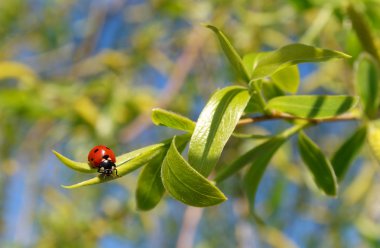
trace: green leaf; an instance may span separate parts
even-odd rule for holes
[[[366,139],[367,133],[367,128],[368,127],[364,126],[357,129],[341,146],[335,153],[331,159],[331,163],[335,172],[336,178],[337,176],[338,182],[342,180],[353,160],[360,150],[364,143]]]
[[[374,36],[364,16],[355,9],[353,5],[349,5],[347,11],[348,11],[348,15],[351,20],[353,29],[354,29],[361,44],[363,49],[373,56],[378,61],[380,61],[378,52],[376,46]]]
[[[308,123],[302,123],[286,130],[274,137],[248,151],[248,152],[241,156],[237,159],[230,165],[218,172],[215,178],[215,182],[221,182],[241,169],[247,164],[251,163],[251,165],[244,177],[243,183],[247,194],[252,212],[254,212],[255,200],[258,187],[261,179],[269,162],[275,153],[283,143],[293,135],[308,125]]]
[[[55,154],[55,155],[63,164],[72,169],[80,172],[89,173],[96,173],[97,171],[98,170],[93,168],[87,163],[74,161],[66,157],[54,150],[51,151]]]
[[[166,142],[167,143],[161,143],[145,147],[125,154],[116,157],[116,166],[119,166],[136,157],[142,154],[155,152],[157,150],[161,149],[161,148],[166,146],[166,150],[168,148],[168,144],[171,144]],[[74,161],[66,157],[54,150],[52,151],[61,162],[65,165],[71,169],[81,172],[86,173],[97,173],[97,169],[92,168],[88,163],[89,162],[82,162]]]
[[[189,162],[198,172],[205,176],[208,176],[218,160],[226,143],[230,137],[238,122],[250,98],[248,91],[246,88],[235,86],[230,86],[215,92],[201,113],[190,141],[189,152]]]
[[[217,182],[223,181],[228,177],[234,174],[245,166],[250,163],[254,164],[256,165],[251,167],[252,170],[255,167],[258,171],[254,173],[264,172],[267,164],[278,148],[283,144],[286,139],[282,137],[272,137],[272,138],[255,147],[244,154],[237,159],[231,164],[222,169],[223,170],[218,171],[216,176],[214,180]],[[262,174],[256,174],[255,180],[252,178],[247,180],[251,182],[250,191],[252,191],[254,186],[252,186],[255,182],[257,183],[256,188],[260,179]],[[254,175],[250,175],[251,178]]]
[[[71,189],[96,184],[102,183],[117,179],[123,176],[128,174],[146,164],[152,160],[166,152],[168,148],[171,143],[171,139],[161,143],[149,146],[124,154],[120,156],[116,157],[116,163],[118,174],[120,176],[105,176],[100,174],[95,177],[73,185],[67,186],[62,186],[62,187]],[[181,147],[188,142],[189,138],[188,134],[177,137],[177,144]],[[64,163],[66,165],[70,167],[69,165]],[[94,170],[91,172],[97,172]]]
[[[301,156],[304,162],[313,176],[313,178],[316,184],[326,195],[333,196],[337,195],[337,179],[335,175],[334,171],[328,159],[324,155],[316,144],[302,132],[300,132],[298,140],[298,144]]]
[[[250,79],[252,74],[252,73],[258,62],[260,58],[261,58],[271,52],[259,52],[257,53],[249,53],[243,56],[242,62],[247,71]]]
[[[287,92],[293,93],[297,92],[300,81],[300,77],[297,65],[293,65],[293,66],[286,67],[283,69],[278,71],[271,76],[272,79],[275,84],[283,90]]]
[[[376,61],[371,55],[367,54],[362,54],[356,62],[355,67],[355,85],[358,93],[363,103],[364,107],[364,111],[367,116],[371,119],[376,117],[379,104],[379,86],[378,88],[379,80],[379,74],[378,76],[379,68],[378,64]]]
[[[285,95],[285,92],[272,82],[261,82],[256,81],[255,83],[259,83],[259,86],[261,89],[262,94],[266,100],[269,100],[276,97]],[[248,113],[260,113],[264,112],[259,102],[258,101],[257,96],[253,94],[250,99],[245,110],[243,111],[247,114]]]
[[[224,53],[228,59],[238,77],[243,80],[247,83],[251,80],[250,79],[246,69],[244,66],[240,56],[233,47],[228,39],[217,27],[211,25],[207,25],[205,26],[209,28],[217,35],[217,39],[218,38]]]
[[[138,178],[136,193],[137,208],[141,210],[149,210],[154,208],[158,204],[162,197],[165,191],[165,189],[162,183],[161,176],[161,166],[166,153],[162,153],[162,154],[151,160],[142,170]]]
[[[217,182],[220,182],[239,171],[241,169],[246,165],[250,163],[260,163],[262,167],[267,166],[263,163],[266,159],[270,159],[276,150],[289,138],[300,130],[310,124],[306,123],[301,123],[285,130],[279,134],[273,137],[250,150],[243,155],[238,158],[232,163],[219,171],[217,173],[214,180]]]
[[[329,60],[335,58],[350,58],[350,56],[341,52],[319,48],[302,44],[290,44],[272,52],[269,52],[253,61],[256,63],[252,65],[253,69],[251,80],[255,80],[270,76],[275,73],[289,66],[301,63],[310,62],[319,62]]]
[[[227,199],[223,193],[211,182],[206,178],[200,174],[193,168],[189,164],[181,155],[178,151],[176,145],[175,138],[174,138],[162,165],[161,172],[162,181],[166,190],[176,199],[188,205],[199,207],[205,207],[219,204]]]
[[[283,96],[274,98],[267,102],[267,106],[268,110],[282,112],[299,117],[304,118],[310,118],[315,119],[328,118],[336,116],[344,113],[348,111],[354,107],[358,103],[358,98],[356,97],[342,95],[338,96],[314,95],[306,95],[302,96],[296,95],[298,96]]]
[[[161,125],[180,130],[192,133],[195,127],[195,122],[185,117],[180,115],[173,112],[158,108],[154,108],[152,112],[152,120],[155,125]]]

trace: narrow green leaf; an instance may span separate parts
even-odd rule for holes
[[[271,76],[272,79],[275,84],[283,90],[287,92],[293,93],[297,92],[300,81],[300,77],[297,65],[293,65],[293,66],[286,67],[283,69],[279,70]]]
[[[218,171],[216,176],[214,180],[217,182],[223,181],[228,177],[234,174],[245,166],[250,163],[256,164],[250,168],[256,167],[256,169],[263,172],[265,170],[267,163],[277,150],[280,146],[284,143],[285,139],[281,137],[272,137],[272,138],[255,147],[244,154],[237,159],[231,164],[227,166],[220,171]],[[257,178],[254,180],[248,179],[251,181],[251,185],[257,183],[256,188],[262,175],[256,174]],[[253,191],[254,186],[249,186],[250,190]]]
[[[302,44],[290,44],[272,52],[269,52],[255,60],[255,65],[253,65],[253,72],[251,78],[253,80],[255,80],[270,76],[278,71],[283,69],[289,66],[301,63],[310,62],[319,62],[329,60],[335,58],[350,58],[350,56],[341,52],[319,48]]]
[[[161,125],[180,130],[192,133],[195,127],[195,122],[194,122],[186,117],[185,117],[173,112],[158,108],[154,108],[152,112],[152,120],[155,125]]]
[[[217,182],[221,182],[241,169],[246,165],[250,163],[254,163],[255,164],[260,163],[261,167],[266,167],[265,160],[270,159],[277,149],[288,139],[293,135],[303,128],[310,124],[306,123],[301,123],[285,130],[279,134],[273,137],[250,150],[243,155],[238,158],[232,163],[219,171],[217,173],[214,180]],[[257,178],[259,181],[260,177]],[[260,169],[266,169],[262,168]]]
[[[164,147],[168,148],[170,143],[166,142],[167,143],[162,143],[156,144],[139,149],[122,155],[116,157],[116,166],[118,166],[142,154],[148,153],[152,153]],[[61,162],[68,167],[74,170],[85,173],[97,173],[97,169],[92,168],[87,162],[82,162],[74,161],[66,157],[54,150],[52,151]]]
[[[166,190],[176,199],[188,205],[199,207],[205,207],[219,204],[227,199],[223,193],[211,182],[206,178],[200,174],[193,168],[188,163],[181,155],[178,151],[176,145],[175,138],[174,138],[162,165],[161,172],[162,181]]]
[[[105,176],[100,174],[95,177],[73,185],[67,186],[62,186],[62,187],[71,189],[96,184],[102,183],[117,179],[143,166],[152,160],[166,152],[168,148],[171,143],[171,139],[161,143],[145,147],[120,156],[116,157],[116,163],[118,174],[118,176]],[[178,146],[183,147],[188,141],[190,136],[187,134],[176,137]]]
[[[166,153],[162,153],[162,154],[153,159],[144,167],[139,175],[137,184],[136,195],[137,208],[141,210],[149,210],[154,208],[158,204],[162,197],[165,191],[165,189],[162,183],[161,176],[161,166]]]
[[[336,178],[337,176],[338,182],[342,180],[353,160],[360,150],[364,143],[366,139],[367,133],[367,128],[368,127],[364,126],[357,129],[341,146],[335,153],[331,159],[331,163],[335,172]]]
[[[102,183],[117,179],[139,168],[158,156],[162,155],[161,154],[166,152],[167,148],[167,147],[163,146],[161,147],[148,152],[142,153],[141,153],[134,158],[117,167],[118,176],[114,175],[115,176],[107,176],[100,174],[95,177],[92,178],[76,184],[68,186],[62,186],[62,187],[70,189],[77,188],[90,185]]]
[[[250,79],[246,69],[244,66],[240,56],[231,44],[227,37],[216,27],[211,25],[207,25],[205,26],[209,28],[217,35],[217,39],[218,38],[224,53],[228,59],[238,77],[243,80],[247,83],[251,80]]]
[[[363,103],[364,107],[364,111],[367,116],[372,119],[376,117],[379,104],[379,67],[376,61],[371,55],[367,54],[362,54],[356,62],[355,67],[355,85],[358,93]]]
[[[269,162],[275,153],[284,142],[300,130],[308,125],[308,123],[302,123],[286,130],[256,147],[255,147],[237,159],[230,165],[226,167],[222,170],[218,172],[215,178],[215,182],[220,182],[224,180],[228,177],[234,174],[248,164],[251,163],[251,165],[244,177],[243,181],[244,185],[249,201],[252,212],[254,212],[255,200],[258,187],[261,179]]]
[[[270,100],[267,104],[268,110],[282,112],[299,117],[304,118],[310,118],[315,119],[328,118],[336,116],[344,113],[348,111],[354,107],[358,103],[358,98],[356,97],[342,95],[338,96],[314,95],[306,95],[302,96],[296,95],[298,96],[283,96],[274,98]]]
[[[254,209],[257,190],[262,177],[271,159],[275,153],[278,149],[283,144],[286,139],[282,138],[275,138],[265,143],[259,147],[254,154],[249,154],[254,156],[251,157],[251,165],[245,175],[243,180],[244,186],[247,196],[249,200],[251,210],[253,211]]]
[[[55,155],[63,164],[72,169],[80,172],[89,173],[93,173],[97,172],[97,170],[92,168],[88,163],[74,161],[66,157],[54,150],[51,151],[55,154]]]
[[[301,156],[304,162],[313,176],[313,178],[316,184],[326,195],[333,196],[337,195],[337,179],[335,175],[334,171],[328,159],[324,155],[316,144],[302,132],[300,132],[298,140],[298,144]]]
[[[379,62],[380,62],[379,55],[376,46],[374,36],[364,16],[355,9],[353,5],[349,5],[347,9],[349,18],[351,19],[352,24],[353,28],[356,33],[359,40],[361,44],[363,49],[373,56]]]
[[[250,98],[248,91],[246,88],[235,86],[230,86],[215,92],[201,113],[190,141],[189,152],[189,162],[198,172],[205,176],[208,176],[218,160],[226,143],[232,134]]]

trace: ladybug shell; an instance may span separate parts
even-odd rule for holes
[[[116,160],[114,152],[109,148],[103,145],[100,145],[93,147],[90,151],[88,155],[88,161],[90,165],[94,168],[98,168],[103,160],[103,159],[107,159],[107,154],[108,156],[108,157],[114,164],[116,161]]]

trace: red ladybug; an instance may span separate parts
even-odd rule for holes
[[[117,171],[115,163],[116,163],[116,160],[114,152],[109,148],[105,146],[101,145],[100,145],[93,147],[90,151],[88,155],[88,161],[91,167],[96,168],[98,168],[98,172],[104,175],[109,176],[113,174],[113,170],[117,176]]]

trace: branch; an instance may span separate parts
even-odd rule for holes
[[[310,122],[316,124],[324,122],[328,122],[347,121],[352,121],[359,120],[359,116],[356,115],[351,113],[340,115],[335,117],[320,119],[307,118],[303,118],[286,114],[284,113],[277,113],[279,114],[267,115],[259,116],[246,118],[242,119],[238,122],[238,125],[244,125],[259,122],[273,120],[280,120],[278,119],[287,120],[305,120]]]
[[[194,247],[194,243],[196,232],[197,227],[201,219],[203,212],[203,208],[199,208],[188,206],[185,211],[182,222],[182,224],[176,246],[178,248],[189,248]]]

